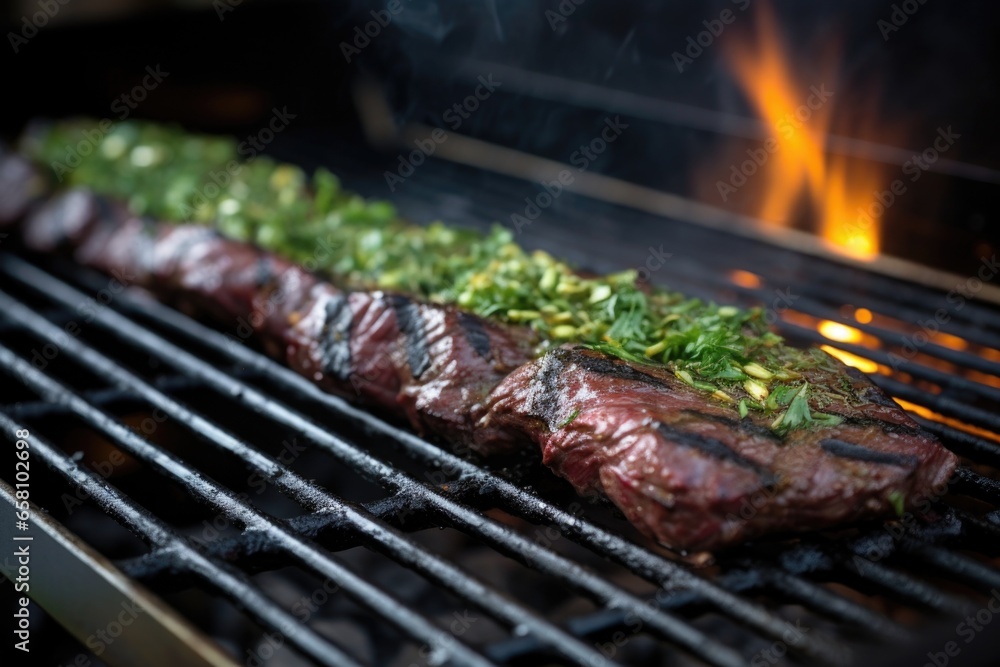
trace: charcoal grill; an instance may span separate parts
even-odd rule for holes
[[[555,32],[536,3],[415,3],[356,60],[345,62],[337,45],[371,20],[367,5],[305,2],[227,4],[237,11],[169,12],[79,29],[52,25],[23,47],[12,88],[34,90],[1,110],[16,119],[4,131],[37,116],[108,115],[111,102],[138,82],[149,63],[162,63],[171,76],[135,113],[241,136],[262,126],[272,106],[288,105],[299,119],[267,148],[277,157],[310,168],[325,165],[365,197],[386,198],[385,172],[491,71],[504,85],[391,195],[406,218],[479,227],[510,219],[609,113],[625,115],[636,127],[578,179],[589,196],[566,191],[516,239],[601,273],[643,266],[652,249],[670,255],[650,279],[693,296],[746,306],[764,304],[780,332],[797,344],[822,344],[863,368],[963,461],[952,482],[914,522],[871,522],[819,533],[763,539],[704,559],[671,553],[643,539],[610,507],[581,499],[537,462],[537,455],[487,461],[422,438],[333,397],[262,355],[236,324],[215,330],[104,277],[56,259],[21,254],[13,237],[0,240],[0,431],[11,441],[19,428],[31,431],[31,529],[20,532],[11,518],[18,481],[12,457],[0,467],[2,566],[8,578],[17,578],[16,545],[31,544],[31,664],[94,665],[496,665],[994,665],[1000,648],[990,603],[1000,589],[1000,304],[996,275],[971,284],[975,271],[995,264],[985,219],[995,197],[993,12],[926,4],[886,46],[873,26],[890,10],[869,2],[789,5],[783,15],[806,42],[846,15],[845,54],[868,54],[857,71],[879,70],[894,121],[927,107],[909,146],[916,150],[939,122],[962,128],[964,162],[940,161],[885,218],[883,239],[915,263],[848,262],[772,235],[738,235],[746,219],[679,199],[719,139],[763,140],[768,133],[723,80],[722,39],[685,74],[676,73],[670,53],[717,13],[698,3],[580,3]],[[910,153],[832,136],[831,147],[898,166]],[[856,77],[834,86],[847,108],[862,98]],[[6,611],[17,607],[11,582],[0,580]],[[946,193],[947,223],[934,207],[939,190]],[[369,76],[379,76],[379,95],[362,94]],[[965,251],[983,241],[978,265]],[[389,149],[377,156],[362,134]],[[933,336],[925,325],[945,310]]]
[[[580,500],[532,459],[484,462],[369,415],[264,357],[232,330],[211,329],[138,293],[112,291],[106,278],[55,260],[0,253],[0,362],[8,378],[0,391],[0,429],[11,440],[19,427],[30,430],[33,506],[30,531],[21,534],[5,519],[1,539],[32,535],[34,615],[56,621],[108,664],[460,664],[830,664],[922,664],[940,652],[954,664],[988,664],[997,649],[996,633],[981,632],[966,646],[955,624],[984,610],[999,587],[1000,467],[1000,309],[984,299],[966,301],[914,355],[901,352],[921,329],[913,323],[947,307],[947,292],[679,220],[665,227],[657,216],[565,193],[551,225],[540,220],[525,240],[599,272],[641,265],[651,244],[673,255],[652,279],[688,293],[730,303],[775,305],[776,292],[792,296],[773,310],[780,331],[796,342],[828,345],[875,365],[874,380],[910,408],[915,419],[965,459],[952,484],[914,524],[873,522],[836,531],[763,540],[719,554],[712,564],[679,557],[645,541],[607,507]],[[396,198],[400,208],[415,220],[441,216],[471,225],[504,218],[522,197],[524,182],[434,161]],[[297,137],[282,150],[307,167],[324,161],[362,193],[380,194],[382,174],[376,165],[334,162],[315,137]],[[863,335],[854,343],[824,336],[821,321],[849,326]],[[605,238],[608,218],[629,220],[631,240]],[[121,608],[133,601],[142,608],[130,626],[113,627]],[[13,465],[1,471],[3,500],[13,504]],[[958,658],[942,653],[949,641],[962,648]],[[94,643],[95,631],[118,632]]]

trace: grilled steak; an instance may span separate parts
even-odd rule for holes
[[[711,549],[766,533],[807,527],[817,529],[865,517],[884,515],[891,509],[893,494],[912,500],[948,482],[956,458],[927,435],[861,374],[841,369],[870,399],[842,411],[845,419],[840,425],[794,430],[781,437],[768,428],[767,421],[752,414],[735,420],[732,412],[661,367],[632,364],[581,348],[563,347],[515,371],[491,394],[484,423],[494,430],[519,432],[542,448],[544,462],[585,494],[601,493],[611,499],[641,531],[665,544],[690,549]],[[812,381],[837,379],[813,376]]]
[[[34,200],[45,192],[48,186],[47,179],[26,159],[9,151],[0,143],[0,227],[11,224],[21,218]]]
[[[406,420],[419,432],[474,446],[481,442],[493,451],[515,445],[505,434],[475,429],[485,397],[508,374],[531,359],[536,342],[529,329],[509,327],[473,316],[451,306],[419,303],[404,295],[384,292],[345,292],[292,264],[250,244],[230,240],[203,226],[159,224],[130,215],[123,207],[81,188],[60,194],[30,214],[23,227],[24,242],[34,251],[47,252],[73,247],[76,261],[147,289],[189,313],[205,317],[236,332],[238,338],[256,337],[269,353],[328,390]]]
[[[419,432],[470,445],[485,453],[527,446],[541,447],[544,462],[582,493],[606,496],[644,533],[677,549],[714,549],[770,532],[821,528],[860,518],[882,516],[934,493],[950,476],[957,461],[863,375],[832,360],[805,372],[805,380],[819,387],[849,383],[853,400],[819,406],[832,421],[778,434],[769,417],[754,411],[739,419],[733,409],[678,378],[665,366],[633,363],[580,347],[564,346],[534,359],[537,340],[529,328],[499,324],[446,305],[422,303],[406,295],[380,291],[344,291],[278,256],[200,226],[157,223],[132,216],[124,206],[83,189],[66,191],[39,207],[24,197],[6,208],[8,222],[30,208],[21,227],[25,245],[38,252],[71,251],[78,262],[147,289],[190,314],[215,321],[239,339],[255,337],[267,352],[326,389],[410,422]],[[0,160],[1,192],[27,181],[23,169],[7,169]]]

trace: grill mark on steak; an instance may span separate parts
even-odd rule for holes
[[[204,242],[222,237],[217,230],[210,228],[202,228],[201,233],[187,235],[183,236],[179,243],[175,244],[171,252],[173,253],[172,257],[178,259],[182,258],[191,249]]]
[[[879,388],[874,386],[864,391],[863,396],[864,398],[869,401],[885,407],[898,408],[898,405],[892,398]]]
[[[46,191],[49,181],[29,161],[18,155],[8,152],[7,147],[0,143],[0,227],[7,225],[20,219]]]
[[[560,355],[555,352],[550,352],[538,360],[538,368],[530,379],[531,390],[523,394],[524,412],[533,419],[538,419],[544,422],[549,431],[554,431],[556,423],[559,418],[559,411],[564,402],[560,400],[561,387],[559,380],[566,368]]]
[[[404,334],[408,362],[413,378],[418,379],[430,367],[431,363],[426,337],[426,324],[420,312],[420,307],[409,298],[402,295],[389,295],[387,298],[396,316],[400,331]]]
[[[782,442],[782,437],[767,427],[763,425],[755,423],[748,419],[732,419],[720,415],[704,413],[689,409],[684,409],[683,414],[692,416],[724,425],[734,430],[765,438],[777,442]]]
[[[83,241],[90,234],[101,233],[105,227],[112,228],[114,216],[99,216],[96,198],[87,192],[79,189],[66,190],[42,204],[26,212],[27,219],[23,235],[27,246],[35,251],[50,252],[68,249]]]
[[[466,339],[477,353],[485,359],[489,358],[491,347],[490,339],[483,325],[483,320],[480,318],[461,311],[458,314],[458,322]]]
[[[551,353],[544,356],[540,361],[540,368],[531,381],[533,390],[526,397],[526,412],[536,418],[543,420],[551,432],[558,417],[561,403],[560,398],[560,377],[565,369],[565,365],[559,353]]]
[[[258,287],[262,287],[269,286],[276,277],[272,259],[270,255],[262,253],[258,258],[256,265],[255,282]]]
[[[841,415],[844,420],[843,424],[862,427],[876,426],[886,433],[890,433],[910,437],[917,437],[934,438],[926,429],[917,425],[912,425],[901,424],[873,417],[849,416]]]
[[[655,428],[664,438],[681,445],[701,452],[719,460],[727,461],[756,473],[762,478],[762,482],[766,487],[776,483],[773,473],[765,467],[743,456],[718,439],[682,430],[661,422],[657,422]]]
[[[560,349],[550,354],[559,356],[561,362],[575,364],[587,371],[603,375],[608,375],[631,381],[646,383],[664,389],[671,390],[670,385],[661,379],[637,370],[631,366],[617,362],[614,358],[603,355],[598,356],[586,348],[575,348],[571,349]]]
[[[846,372],[851,378],[864,384],[865,388],[860,393],[861,397],[872,403],[891,408],[899,408],[898,404],[884,391],[879,387],[871,383],[871,381],[865,374],[855,367],[848,366]]]
[[[866,381],[867,377],[857,368],[852,366],[846,366],[846,374],[854,379],[861,381]]]
[[[342,294],[336,294],[326,304],[325,309],[326,317],[322,328],[320,345],[321,359],[324,371],[340,380],[346,380],[350,377],[352,360],[350,344],[353,313],[346,296]]]
[[[98,223],[101,224],[109,224],[115,222],[116,212],[113,204],[109,198],[98,195],[94,195],[93,200],[95,205]]]
[[[870,463],[889,465],[907,468],[915,468],[919,461],[914,455],[899,454],[879,451],[835,438],[829,438],[821,441],[820,446],[826,452],[834,456]]]
[[[156,262],[156,251],[160,228],[158,224],[150,218],[146,217],[140,218],[141,226],[139,235],[141,239],[142,243],[139,255],[140,259],[139,265],[144,272],[151,272],[155,270]]]

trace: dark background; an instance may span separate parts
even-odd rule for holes
[[[14,137],[29,119],[81,114],[116,119],[111,103],[141,81],[146,65],[160,64],[170,77],[132,112],[134,117],[176,121],[192,128],[241,134],[263,127],[276,105],[297,114],[293,125],[268,148],[278,156],[303,162],[343,164],[344,155],[378,173],[395,165],[399,148],[377,152],[363,138],[352,91],[360,76],[372,77],[388,98],[396,121],[447,127],[441,113],[472,92],[478,76],[491,74],[504,85],[461,126],[459,132],[566,163],[573,150],[597,135],[606,116],[621,115],[631,126],[589,169],[738,212],[754,214],[762,178],[724,204],[711,185],[727,174],[730,156],[761,145],[761,137],[746,136],[754,110],[731,77],[724,55],[726,44],[753,30],[763,2],[720,0],[702,3],[641,1],[561,3],[565,20],[551,20],[560,2],[400,0],[402,9],[348,64],[340,49],[381,5],[371,2],[196,1],[139,3],[71,1],[14,52],[10,40],[40,8],[36,1],[19,2],[7,9],[3,53],[8,92],[1,111],[3,135]],[[946,156],[953,162],[942,171],[930,171],[885,214],[884,251],[963,274],[973,273],[981,257],[994,251],[1000,237],[995,219],[1000,183],[1000,50],[996,38],[1000,8],[990,2],[772,2],[805,101],[809,82],[825,82],[837,94],[833,124],[837,134],[915,151],[930,146],[939,127],[952,126],[962,137]],[[728,7],[737,19],[681,73],[671,56]],[[877,21],[891,19],[894,4],[916,10],[886,41]],[[806,231],[815,228],[815,213],[804,205],[791,224]],[[900,167],[872,154],[891,179]],[[476,197],[467,184],[455,183],[457,197]],[[558,88],[536,74],[557,76]],[[365,194],[390,197],[388,187]]]

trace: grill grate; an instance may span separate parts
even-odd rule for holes
[[[1000,486],[983,465],[1000,462],[995,406],[1000,390],[966,376],[971,371],[998,378],[998,360],[932,343],[920,348],[935,364],[916,358],[897,363],[893,376],[875,375],[877,383],[918,409],[917,419],[968,459],[948,495],[935,501],[936,521],[895,534],[882,525],[799,538],[792,542],[766,541],[724,554],[715,569],[698,570],[635,541],[623,521],[601,517],[598,511],[569,512],[559,492],[539,493],[519,483],[515,472],[492,470],[367,414],[244,346],[162,305],[122,294],[110,308],[97,308],[81,337],[66,336],[62,328],[103,284],[94,274],[55,264],[42,267],[8,255],[0,255],[0,334],[5,343],[25,336],[36,345],[50,343],[89,379],[37,367],[13,344],[0,346],[0,366],[36,397],[0,409],[0,426],[9,437],[24,423],[32,429],[32,454],[148,545],[146,554],[118,561],[120,571],[159,590],[192,586],[216,591],[311,660],[324,665],[359,664],[355,651],[293,615],[257,584],[254,573],[294,567],[331,582],[365,609],[372,622],[389,624],[412,644],[425,647],[429,663],[492,664],[545,660],[584,665],[614,664],[621,636],[648,635],[660,640],[660,650],[717,665],[742,665],[777,645],[798,661],[849,664],[884,642],[914,642],[914,623],[900,623],[900,608],[932,624],[936,618],[974,613],[987,592],[1000,587],[1000,574],[991,561],[1000,542]],[[47,426],[63,418],[75,419],[243,530],[202,544],[122,489],[81,464],[46,435]],[[865,304],[834,270],[817,263],[808,284],[780,270],[770,272],[773,281],[804,285],[793,311],[802,316],[849,325],[881,341],[885,349],[832,341],[800,321],[782,322],[783,332],[795,339],[832,345],[885,366],[892,362],[886,351],[908,339],[881,320],[861,325],[836,305],[850,303],[905,323],[931,291],[879,282],[865,290]],[[258,508],[226,483],[123,423],[111,408],[123,402],[155,407],[210,448],[258,475],[298,507],[285,516]],[[590,610],[555,621],[540,608],[413,538],[430,526],[455,530],[558,586],[563,595],[589,599]],[[263,443],[216,419],[214,408],[196,408],[182,397],[199,391],[232,405],[240,418],[301,435],[339,467],[375,484],[382,495],[363,502],[347,498],[275,458]],[[464,641],[419,605],[360,574],[334,553],[360,547],[382,555],[444,591],[456,609],[473,609],[496,622],[501,635],[485,642]],[[709,292],[731,300],[769,298],[769,287],[740,287],[711,266],[682,261],[670,267],[668,279],[678,290]],[[941,330],[970,344],[997,348],[996,312],[972,303]],[[583,551],[545,544],[528,536],[534,527],[552,528]],[[447,483],[427,483],[408,468],[441,472]],[[797,633],[794,622],[803,618],[823,632]],[[134,368],[139,358],[155,359],[155,372]]]

